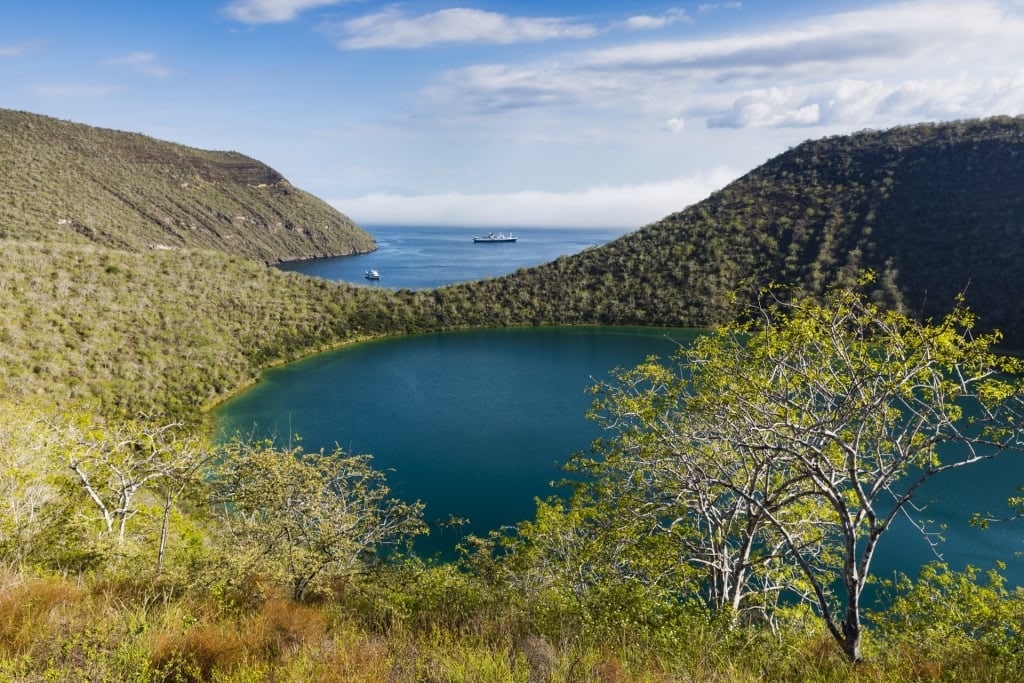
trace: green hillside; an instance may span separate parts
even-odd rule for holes
[[[866,266],[879,272],[873,298],[908,312],[894,328],[899,339],[922,340],[928,364],[946,378],[948,351],[930,345],[975,345],[910,321],[920,314],[941,315],[961,290],[984,325],[1005,328],[1015,343],[1024,341],[1024,313],[1015,276],[1024,255],[1020,245],[1023,118],[911,127],[808,142],[772,160],[699,204],[604,246],[491,280],[426,291],[392,291],[306,277],[266,266],[266,261],[372,247],[372,239],[320,202],[290,187],[268,167],[236,154],[199,151],[113,131],[0,111],[0,681],[1019,681],[1024,670],[1024,593],[995,574],[927,567],[916,581],[903,577],[876,585],[884,606],[867,614],[863,660],[855,664],[836,647],[818,608],[778,598],[808,592],[792,572],[794,553],[746,553],[768,564],[743,566],[734,584],[750,592],[738,612],[709,601],[706,557],[691,544],[703,537],[689,498],[702,499],[700,468],[678,470],[622,460],[633,452],[634,434],[605,432],[592,460],[573,458],[581,479],[574,498],[539,502],[535,518],[485,539],[467,537],[457,564],[407,557],[399,549],[425,527],[420,506],[391,499],[385,476],[364,455],[302,452],[266,444],[212,444],[203,426],[204,408],[255,381],[263,368],[363,338],[483,326],[599,323],[710,326],[735,318],[738,306],[769,282],[786,285],[795,296],[853,281]],[[759,410],[767,399],[772,368],[753,362],[772,355],[711,355],[710,399],[691,406],[751,405]],[[674,396],[633,396],[640,385],[662,390],[665,376],[654,362],[624,392],[604,388],[604,422],[627,410],[619,428],[638,416],[674,426]],[[798,502],[777,517],[816,525],[808,546],[828,571],[838,556],[835,528],[813,491],[791,497]],[[901,390],[903,381],[874,382],[879,349],[893,353],[920,345],[855,343],[840,329],[839,353],[857,346],[873,375],[859,386]],[[693,423],[727,430],[710,445],[714,468],[741,461],[728,457],[736,425],[731,412]],[[775,350],[818,348],[829,334],[803,322],[780,332]],[[814,381],[823,366],[829,379],[810,386],[842,391],[844,363],[792,362]],[[689,435],[644,434],[635,442],[643,453],[694,440]],[[721,533],[709,528],[712,543],[737,549],[749,516]],[[837,319],[865,309],[856,295],[831,298]],[[866,412],[838,412],[887,420],[870,393]],[[760,527],[757,544],[777,548],[775,534]],[[1000,382],[986,383],[986,397],[1006,397]],[[831,477],[782,477],[797,486]],[[806,405],[836,406],[835,392]],[[797,329],[811,342],[789,346]]]
[[[175,414],[197,417],[203,404],[252,381],[261,367],[298,356],[346,336],[345,330],[331,330],[323,318],[336,308],[330,305],[329,293],[345,296],[348,288],[288,275],[248,260],[211,251],[149,251],[134,253],[87,245],[3,241],[4,266],[0,274],[0,393],[18,401],[35,402],[45,400],[64,405],[83,400],[98,412]]]
[[[0,115],[29,131],[64,131],[67,137],[18,148],[52,158],[79,158],[77,176],[109,166],[124,174],[115,190],[88,199],[71,180],[24,163],[3,190],[0,224],[5,263],[0,273],[0,390],[11,396],[47,395],[62,404],[73,397],[99,401],[99,410],[168,412],[198,417],[201,407],[253,381],[261,368],[346,341],[375,336],[472,327],[541,324],[631,324],[709,326],[737,316],[736,301],[770,283],[787,284],[798,292],[819,293],[832,284],[850,282],[867,266],[878,272],[876,299],[928,316],[946,313],[961,290],[985,327],[999,327],[1014,346],[1024,340],[1024,286],[1013,276],[1024,260],[1020,234],[1024,221],[1024,119],[1007,118],[903,128],[807,142],[775,158],[705,200],[605,246],[503,277],[420,292],[395,292],[321,281],[266,268],[253,261],[284,257],[250,231],[244,242],[227,240],[178,250],[144,248],[147,231],[169,241],[160,224],[146,222],[115,197],[158,193],[155,185],[134,185],[126,144],[182,155],[174,165],[156,164],[169,175],[204,160],[242,159],[22,114]],[[98,213],[92,242],[73,224],[43,226],[37,216],[60,216],[87,199]],[[190,208],[197,215],[218,216],[217,201],[241,201],[242,195],[218,194],[229,183],[205,183]],[[34,173],[46,191],[26,191],[17,178]],[[60,139],[69,148],[92,143],[96,159],[81,151],[61,151]],[[38,220],[13,220],[11,211],[22,208]],[[235,184],[232,191],[260,193],[267,189]],[[273,172],[250,160],[246,173]],[[184,201],[172,193],[159,201]],[[161,174],[137,176],[156,182]],[[248,258],[218,254],[213,248]]]
[[[770,283],[786,284],[799,292],[818,294],[830,285],[851,282],[863,268],[878,272],[877,299],[931,317],[949,310],[957,293],[963,292],[985,327],[1001,328],[1014,343],[1024,342],[1024,284],[1016,275],[1024,265],[1024,119],[1001,117],[979,121],[919,125],[810,141],[779,155],[705,200],[605,246],[480,285],[472,285],[473,296],[500,300],[505,308],[522,312],[506,314],[507,319],[551,322],[706,326],[724,322],[737,314],[731,303],[734,294],[748,295]]]
[[[199,150],[135,134],[91,127],[28,113],[0,109],[0,238],[87,243],[127,250],[194,248],[218,250],[265,262],[369,252],[375,248],[375,241],[348,218],[324,202],[292,186],[284,177],[264,164],[237,153]]]

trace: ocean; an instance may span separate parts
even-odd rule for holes
[[[607,243],[626,233],[626,229],[604,229],[528,228],[499,231],[507,234],[512,233],[519,239],[513,243],[476,244],[472,240],[473,235],[486,235],[491,229],[440,227],[366,227],[377,240],[378,250],[369,254],[279,264],[282,270],[294,271],[326,279],[396,289],[430,289],[454,283],[504,275],[522,268],[531,267]],[[366,280],[365,272],[372,269],[379,272],[380,280]]]

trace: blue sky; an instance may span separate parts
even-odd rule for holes
[[[688,205],[807,138],[908,123],[1024,113],[1024,2],[1017,0],[798,1],[762,0],[691,2],[563,2],[315,0],[224,0],[161,2],[115,0],[8,1],[0,11],[0,106],[152,136],[200,148],[238,151],[270,164],[296,185],[328,201],[363,225],[580,226],[636,228]]]

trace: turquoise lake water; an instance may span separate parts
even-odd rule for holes
[[[573,452],[586,450],[600,430],[584,417],[592,399],[585,391],[597,381],[609,379],[611,368],[633,366],[652,353],[666,359],[678,344],[692,338],[693,331],[599,327],[498,330],[415,336],[373,341],[322,354],[266,372],[262,382],[219,408],[213,418],[223,431],[276,435],[282,444],[289,433],[301,435],[305,450],[342,448],[349,453],[372,453],[377,467],[385,468],[395,495],[427,503],[426,519],[432,523],[453,516],[469,518],[470,525],[459,530],[436,529],[417,548],[423,555],[453,556],[454,546],[466,531],[478,534],[532,517],[535,499],[556,492],[549,484],[561,478],[559,467]],[[547,231],[535,239],[507,245],[472,245],[470,230],[392,228],[376,234],[384,253],[301,264],[303,273],[356,282],[367,267],[381,270],[383,286],[434,287],[475,272],[475,278],[499,275],[525,265],[516,258],[546,260],[615,238],[619,231]],[[956,568],[968,563],[989,569],[997,559],[1007,562],[1010,581],[1024,586],[1024,525],[1014,522],[978,531],[967,524],[974,512],[1006,515],[1005,501],[1024,483],[1024,456],[1009,455],[937,477],[926,484],[915,501],[923,509],[913,515],[945,538],[938,551]],[[888,577],[896,570],[912,573],[936,555],[905,520],[900,519],[882,540],[872,574]],[[458,268],[434,262],[447,244],[462,249]]]
[[[377,466],[386,470],[395,494],[406,499],[426,502],[426,519],[432,523],[453,516],[469,518],[471,524],[459,530],[436,529],[416,547],[422,555],[454,556],[454,546],[466,531],[479,534],[532,517],[535,498],[555,493],[550,483],[561,478],[559,468],[573,452],[585,450],[601,431],[583,416],[593,399],[585,390],[599,380],[609,380],[612,367],[632,367],[652,354],[665,358],[695,333],[679,330],[596,328],[536,328],[423,335],[362,343],[267,371],[262,382],[218,409],[215,418],[224,431],[275,435],[282,444],[289,433],[301,435],[305,450],[333,449],[336,444],[351,453],[371,453]],[[973,512],[1005,514],[1004,502],[1024,481],[1024,457],[1009,455],[932,478],[914,501],[925,508],[914,516],[945,537],[939,549],[954,567],[969,563],[989,569],[998,558],[1008,563],[1007,576],[1024,586],[1024,564],[1015,554],[1023,550],[1024,529],[1019,523],[1001,524],[984,531],[968,527]],[[936,556],[905,520],[900,519],[884,538],[872,573],[885,577],[897,569],[909,573]]]
[[[598,380],[608,379],[611,368],[634,366],[651,354],[669,357],[679,341],[691,340],[693,333],[676,330],[595,328],[551,328],[478,331],[384,339],[330,352],[267,371],[261,383],[219,408],[215,418],[226,433],[257,431],[261,436],[300,433],[304,450],[333,449],[336,443],[349,453],[372,453],[376,466],[386,469],[395,494],[405,499],[425,501],[427,521],[445,520],[453,515],[470,519],[471,524],[460,532],[435,530],[419,547],[423,553],[449,552],[465,530],[479,534],[532,517],[535,499],[555,492],[549,483],[562,477],[559,468],[574,451],[585,450],[600,430],[584,416],[593,398],[585,391]]]

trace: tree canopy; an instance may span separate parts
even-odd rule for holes
[[[725,326],[680,349],[670,365],[652,359],[597,387],[593,416],[614,435],[595,444],[596,457],[576,460],[576,468],[590,476],[577,490],[575,505],[597,506],[651,536],[669,536],[672,557],[696,570],[708,605],[715,609],[771,612],[781,592],[810,601],[849,660],[860,659],[862,596],[878,546],[885,533],[900,516],[928,535],[913,503],[920,489],[932,477],[1021,447],[1024,388],[1019,361],[992,352],[999,334],[973,335],[974,316],[961,305],[940,321],[918,321],[900,312],[884,311],[859,293],[836,289],[821,303],[808,299],[783,304],[766,293],[751,324]]]

